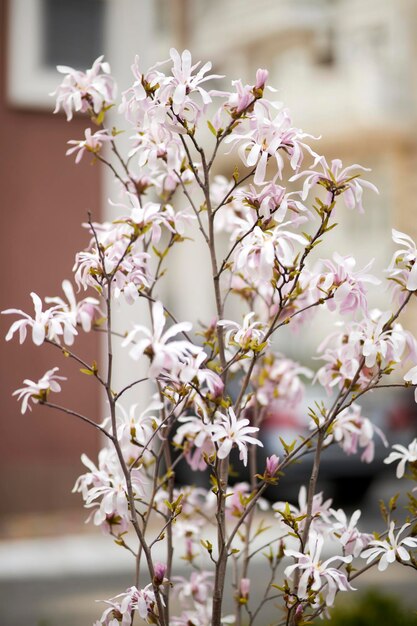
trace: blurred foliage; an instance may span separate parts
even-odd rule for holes
[[[320,620],[320,626],[373,626],[377,625],[384,626],[417,626],[417,612],[413,609],[405,607],[401,601],[397,597],[384,594],[376,590],[370,590],[353,599],[352,596],[350,602],[342,604],[333,610],[329,620]],[[317,621],[314,626],[318,626]]]

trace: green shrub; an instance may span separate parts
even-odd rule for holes
[[[370,590],[354,598],[350,597],[350,602],[346,604],[342,604],[332,611],[331,619],[318,622],[315,622],[315,626],[319,626],[319,622],[322,626],[417,626],[417,614],[415,610],[403,606],[397,597],[383,594],[375,590]]]

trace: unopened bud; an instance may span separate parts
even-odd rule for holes
[[[242,578],[240,581],[239,594],[239,601],[242,603],[246,603],[249,597],[250,585],[250,579],[246,578]]]
[[[256,77],[255,88],[258,89],[264,89],[266,81],[267,81],[269,74],[268,70],[259,68],[256,73]]]
[[[274,476],[279,466],[279,459],[276,455],[272,455],[269,457],[267,457],[266,462],[266,467],[265,471],[266,475],[271,477]]]
[[[154,584],[158,586],[161,585],[164,580],[164,577],[166,573],[167,569],[167,568],[166,564],[160,563],[156,563],[154,567],[154,576],[153,580]]]

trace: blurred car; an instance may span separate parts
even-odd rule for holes
[[[400,390],[377,390],[360,398],[359,403],[362,408],[362,415],[370,419],[373,425],[384,434],[386,441],[375,431],[374,436],[374,453],[372,462],[361,460],[363,450],[359,449],[356,454],[346,454],[338,443],[334,442],[322,451],[317,491],[324,491],[324,495],[333,499],[335,506],[360,504],[374,480],[384,474],[394,476],[394,468],[383,463],[392,444],[399,443],[407,446],[417,434],[417,406],[415,402],[413,388]],[[264,445],[260,450],[258,460],[259,468],[264,466],[266,457],[275,454],[281,458],[285,453],[280,438],[288,444],[302,436],[307,437],[311,432],[307,426],[308,406],[313,406],[314,402],[309,402],[307,398],[302,407],[292,412],[270,412],[262,425],[260,436]],[[298,461],[290,465],[277,486],[268,487],[267,497],[273,501],[280,500],[296,501],[299,489],[302,484],[307,486],[312,470],[314,453],[314,449]]]

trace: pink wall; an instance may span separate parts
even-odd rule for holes
[[[33,309],[29,292],[34,291],[41,296],[61,295],[61,283],[64,278],[70,278],[75,252],[86,245],[88,237],[79,224],[86,220],[87,210],[92,210],[95,219],[100,219],[100,169],[92,166],[87,159],[76,167],[72,158],[65,158],[66,143],[69,138],[82,138],[85,121],[79,118],[68,124],[63,116],[28,110],[16,110],[7,104],[5,89],[6,0],[0,0],[1,41],[0,132],[1,139],[0,156],[1,240],[0,253],[0,308],[21,308],[29,312]],[[81,473],[80,454],[83,450],[94,456],[99,443],[96,431],[70,417],[43,407],[38,407],[22,416],[18,404],[11,394],[25,378],[37,380],[48,369],[57,365],[63,374],[71,374],[72,381],[64,384],[64,392],[55,396],[57,402],[71,407],[100,420],[98,388],[95,379],[78,373],[78,368],[51,346],[35,347],[29,340],[20,348],[17,339],[7,343],[2,340],[15,316],[0,316],[0,513],[53,510],[79,506],[78,498],[70,494],[74,479]],[[98,355],[98,337],[81,335],[73,348],[90,362]]]

